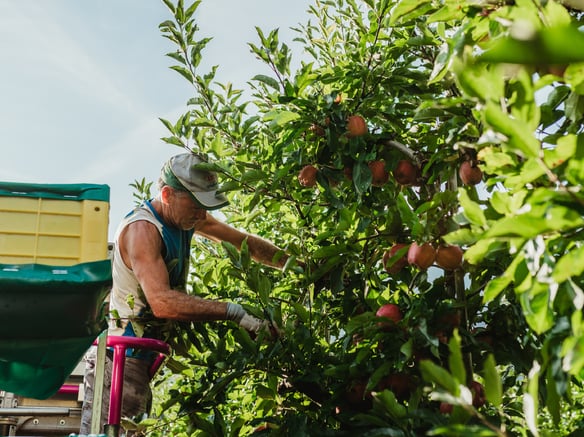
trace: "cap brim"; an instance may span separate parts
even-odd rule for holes
[[[225,206],[229,203],[228,199],[222,194],[215,191],[209,192],[200,192],[190,191],[190,192],[199,206],[207,210],[213,210],[221,208]]]

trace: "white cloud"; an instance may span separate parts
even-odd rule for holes
[[[180,150],[162,142],[159,138],[168,134],[158,117],[174,120],[186,110],[186,102],[192,95],[192,88],[176,73],[167,68],[172,63],[164,54],[173,49],[172,44],[160,35],[157,24],[171,17],[161,0],[104,0],[94,1],[56,0],[0,0],[0,151],[0,180],[36,183],[105,183],[111,187],[111,230],[133,204],[132,190],[128,185],[138,178],[156,182],[159,170],[165,160]],[[197,11],[200,28],[197,38],[210,37],[214,38],[203,54],[201,73],[208,71],[212,65],[219,65],[219,82],[232,82],[239,89],[264,66],[249,52],[247,42],[257,43],[256,24],[267,32],[279,26],[282,40],[291,41],[293,33],[287,29],[301,21],[309,1],[259,0],[204,0]]]
[[[4,64],[17,74],[23,74],[22,68],[40,82],[51,83],[52,89],[66,88],[93,102],[102,102],[114,108],[135,112],[140,110],[142,101],[136,103],[112,81],[111,75],[117,67],[108,63],[108,58],[95,58],[79,41],[78,30],[67,23],[75,23],[76,17],[68,16],[64,21],[56,20],[54,2],[21,2],[5,1],[0,4],[0,37],[4,42],[2,59]],[[42,85],[37,82],[36,86]]]

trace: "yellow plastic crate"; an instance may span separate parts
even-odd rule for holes
[[[85,262],[98,261],[108,258],[109,187],[105,185],[79,184],[46,185],[38,184],[20,184],[0,182],[0,264],[44,264],[58,266],[69,266]]]

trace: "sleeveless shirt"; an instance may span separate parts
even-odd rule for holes
[[[118,335],[157,338],[165,341],[164,326],[172,322],[157,319],[153,316],[139,283],[132,270],[125,265],[121,256],[119,246],[119,238],[122,232],[129,224],[142,220],[155,224],[162,238],[164,246],[162,255],[169,275],[170,288],[181,290],[185,289],[190,257],[190,245],[194,230],[186,231],[171,227],[165,224],[149,200],[137,207],[124,217],[115,234],[115,245],[112,260],[112,276],[113,284],[110,296],[110,314],[109,335]]]

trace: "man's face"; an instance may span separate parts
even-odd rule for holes
[[[199,207],[198,206],[192,197],[188,192],[177,190],[173,190],[173,193],[171,197],[171,208],[172,218],[178,228],[185,230],[193,229],[197,221],[206,218],[207,211]]]

